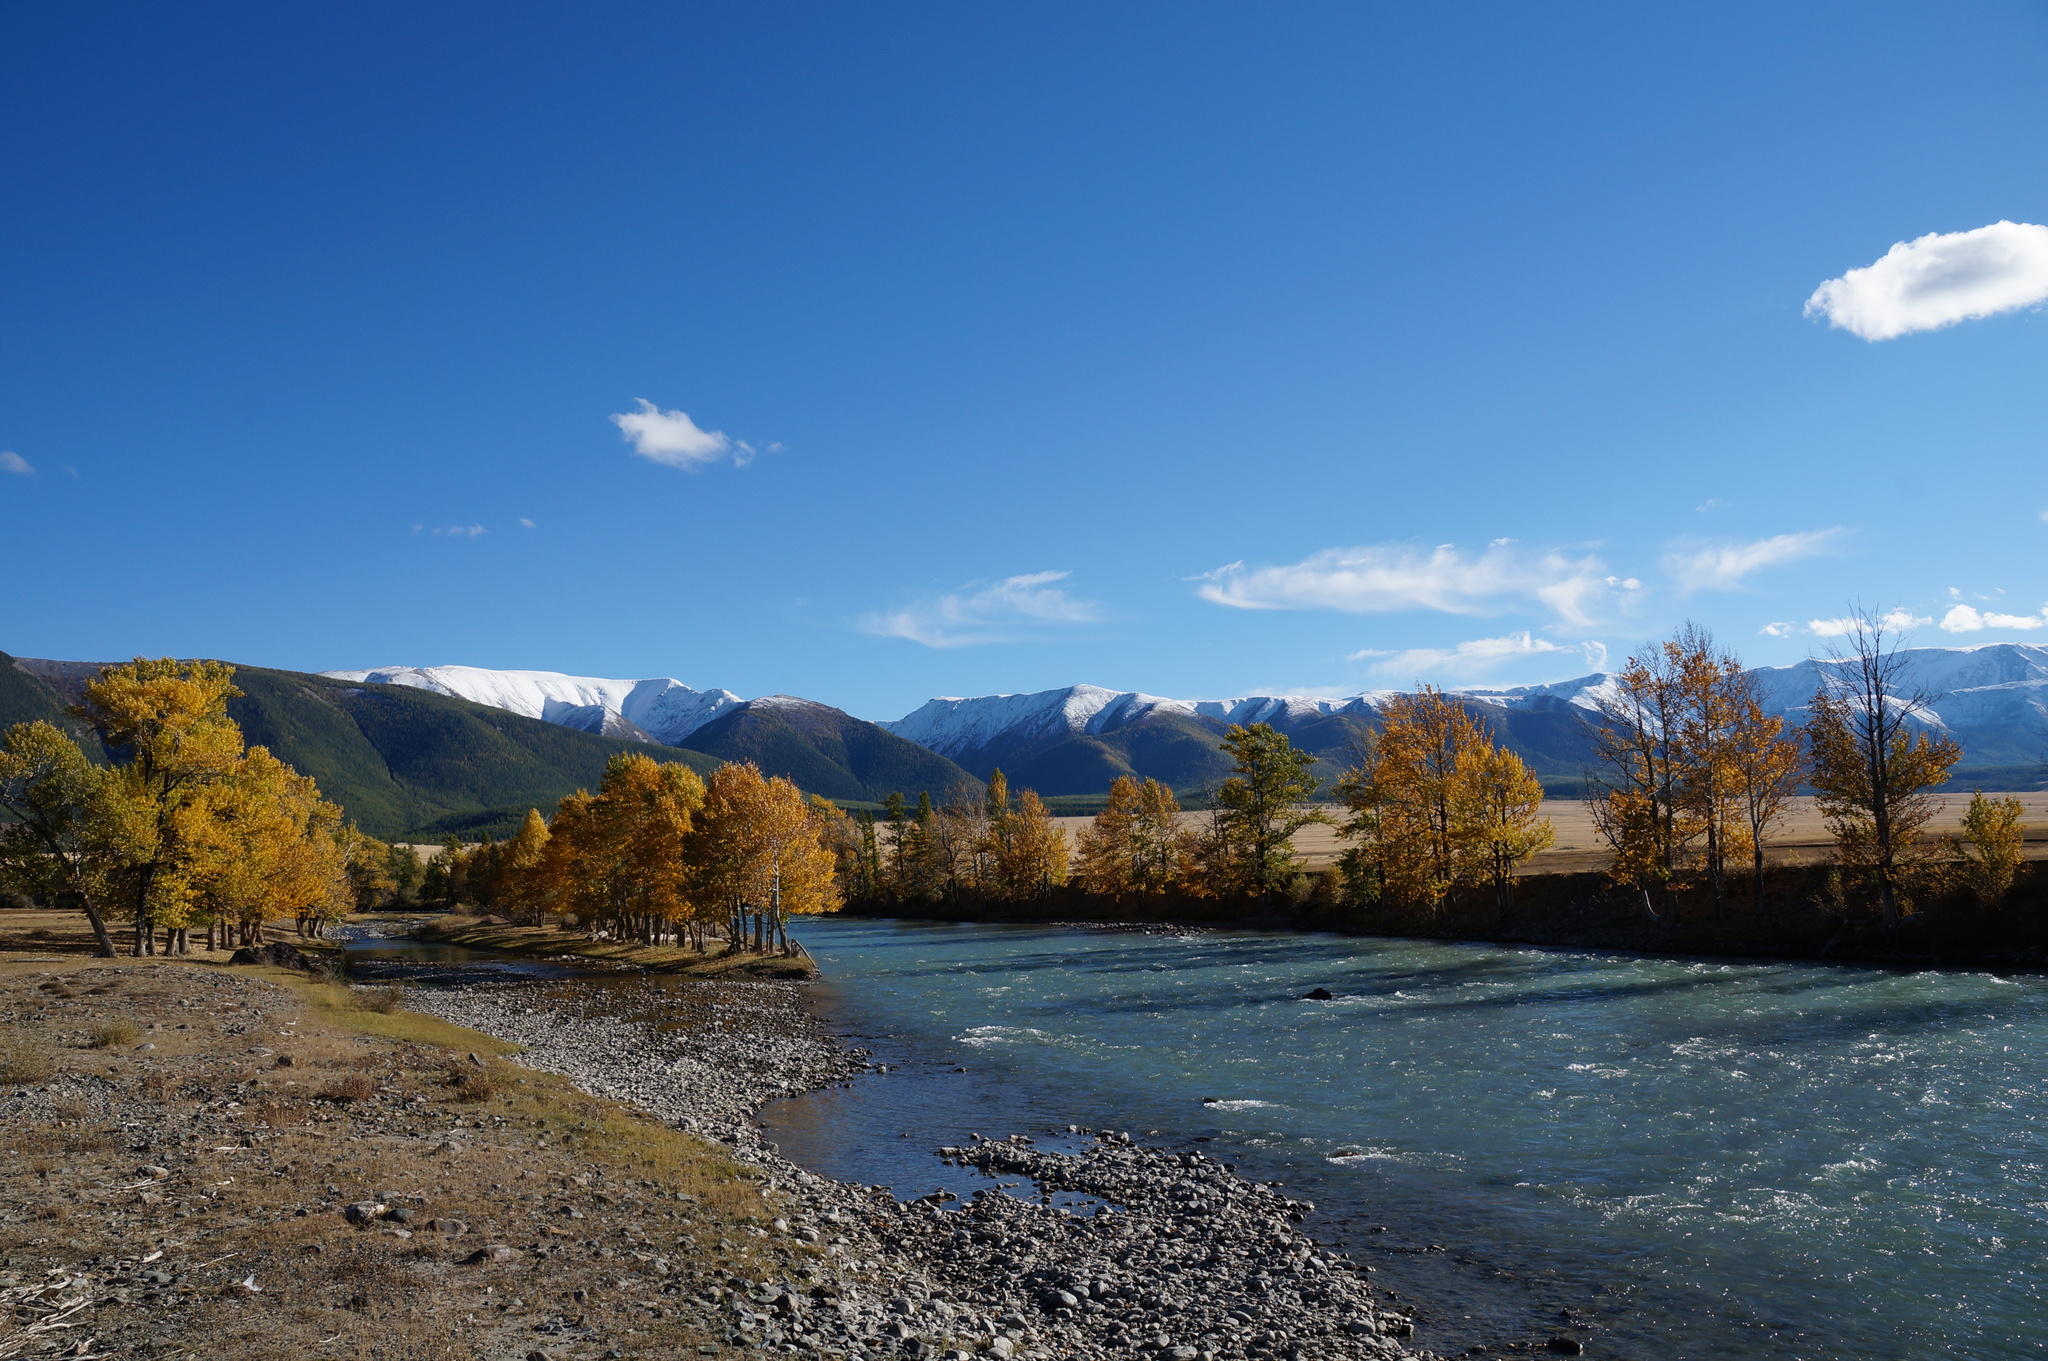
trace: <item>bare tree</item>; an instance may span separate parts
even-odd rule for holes
[[[1961,747],[1949,738],[1932,736],[1923,726],[1931,697],[1909,683],[1900,649],[1907,618],[1903,611],[1868,610],[1858,605],[1850,613],[1848,630],[1829,651],[1806,731],[1812,758],[1812,783],[1836,841],[1838,858],[1847,866],[1867,869],[1875,882],[1882,924],[1890,930],[1902,919],[1902,890],[1929,856],[1919,834],[1938,809],[1931,790],[1945,779],[1961,754]]]

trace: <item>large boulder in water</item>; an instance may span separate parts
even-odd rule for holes
[[[311,959],[295,947],[286,942],[272,942],[259,947],[241,947],[229,959],[230,965],[264,965],[287,968],[307,972],[313,972],[316,966]]]

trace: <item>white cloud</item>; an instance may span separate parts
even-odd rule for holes
[[[1806,630],[1817,637],[1842,637],[1853,633],[1861,621],[1852,615],[1828,619],[1815,619],[1809,622]],[[1888,612],[1878,621],[1887,633],[1901,633],[1933,622],[1932,617],[1916,616],[1901,607]]]
[[[687,414],[679,410],[663,411],[644,399],[637,399],[641,410],[630,413],[615,413],[610,416],[635,454],[666,466],[690,469],[728,457],[738,466],[745,466],[756,452],[751,443],[733,440],[723,432],[701,430]],[[771,451],[781,446],[769,445]]]
[[[1955,633],[1977,632],[1989,629],[2014,630],[2033,630],[2048,626],[2048,606],[2038,615],[2017,615],[1990,611],[1982,612],[1967,604],[1958,604],[1951,607],[1942,618],[1939,627],[1944,631]]]
[[[1730,590],[1739,588],[1747,577],[1759,571],[1821,554],[1833,546],[1843,532],[1837,528],[1778,535],[1758,541],[1678,546],[1662,559],[1666,570],[1684,591],[1704,589]]]
[[[1806,316],[1825,316],[1832,325],[1872,342],[2006,312],[2048,299],[2048,226],[2002,221],[1970,231],[1929,235],[1896,244],[1877,262],[1821,284],[1805,305]]]
[[[536,528],[536,522],[529,518],[521,517],[518,522],[523,528],[532,529]]]
[[[1592,640],[1571,647],[1533,636],[1527,630],[1500,637],[1473,639],[1448,648],[1419,648],[1391,651],[1367,649],[1349,655],[1346,660],[1355,661],[1377,659],[1372,669],[1378,674],[1415,680],[1431,675],[1465,678],[1484,674],[1510,661],[1550,654],[1578,654],[1593,671],[1604,667],[1609,656],[1604,644]]]
[[[865,631],[879,636],[903,638],[935,649],[1014,640],[1020,630],[1036,625],[1093,622],[1102,617],[1095,603],[1074,598],[1052,583],[1067,579],[1069,571],[1049,571],[1013,576],[976,589],[976,584],[893,610],[862,615],[858,625]]]
[[[1759,630],[1759,635],[1775,638],[1786,638],[1794,636],[1798,630],[1797,625],[1788,621],[1768,623]]]
[[[489,532],[478,523],[465,526],[460,525],[434,529],[430,533],[437,536],[473,538]],[[418,532],[419,526],[415,526],[415,532]]]
[[[21,475],[32,475],[35,471],[34,467],[20,455],[11,451],[0,451],[0,471]]]
[[[1707,501],[1695,507],[1696,513],[1707,513],[1723,507],[1728,503],[1717,497],[1710,497]]]
[[[1327,609],[1350,613],[1377,613],[1426,608],[1461,615],[1485,615],[1518,603],[1538,602],[1569,623],[1587,624],[1597,608],[1621,593],[1639,589],[1639,581],[1610,576],[1595,556],[1573,558],[1555,551],[1538,554],[1519,553],[1511,540],[1496,540],[1479,554],[1468,554],[1449,544],[1425,552],[1407,546],[1387,545],[1325,550],[1296,564],[1248,569],[1239,561],[1205,574],[1198,594],[1211,602],[1244,609]]]

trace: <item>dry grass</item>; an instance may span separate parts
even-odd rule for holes
[[[90,1029],[88,1037],[88,1047],[95,1049],[124,1048],[136,1044],[140,1038],[140,1031],[133,1023],[125,1021],[114,1021],[97,1024]]]
[[[330,1081],[319,1093],[321,1099],[337,1102],[350,1102],[367,1101],[376,1094],[376,1083],[363,1073],[350,1073]]]
[[[311,1356],[499,1361],[534,1349],[534,1326],[551,1315],[587,1316],[593,1357],[616,1345],[628,1358],[680,1357],[723,1335],[703,1331],[687,1301],[724,1277],[785,1278],[815,1257],[791,1241],[760,1236],[773,1212],[752,1176],[711,1145],[501,1057],[514,1047],[414,1012],[364,1010],[352,991],[286,972],[155,960],[79,961],[53,978],[48,965],[0,962],[0,1052],[49,1065],[29,1028],[80,1031],[89,1018],[147,1025],[154,1048],[99,1062],[84,1106],[53,1090],[42,1116],[0,1127],[0,1253],[32,1276],[171,1246],[162,1263],[179,1277],[179,1308],[113,1302],[94,1309],[95,1351],[111,1355],[220,1356],[253,1361]],[[421,1217],[466,1221],[466,1235],[347,1225],[340,1205],[394,1196]],[[480,1244],[518,1245],[528,1256],[482,1267],[458,1264]],[[292,1065],[249,1051],[253,1039],[288,1033]],[[565,1202],[584,1210],[572,1238],[545,1233]],[[137,1165],[168,1166],[171,1176],[137,1187]],[[252,1272],[264,1290],[253,1296],[232,1287]],[[349,1100],[321,1100],[328,1088],[347,1088]],[[71,998],[40,986],[62,980]]]
[[[9,1038],[0,1041],[0,1082],[8,1085],[37,1084],[47,1080],[57,1069],[52,1057],[27,1039]]]
[[[360,1006],[365,1010],[387,1015],[393,1014],[403,1009],[405,1000],[405,992],[401,987],[391,986],[357,994]]]

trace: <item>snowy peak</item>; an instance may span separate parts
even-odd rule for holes
[[[320,673],[331,678],[362,682],[402,685],[451,696],[592,733],[674,745],[743,700],[725,689],[699,691],[670,678],[633,680],[581,677],[542,671],[503,671],[463,666],[399,667]]]

